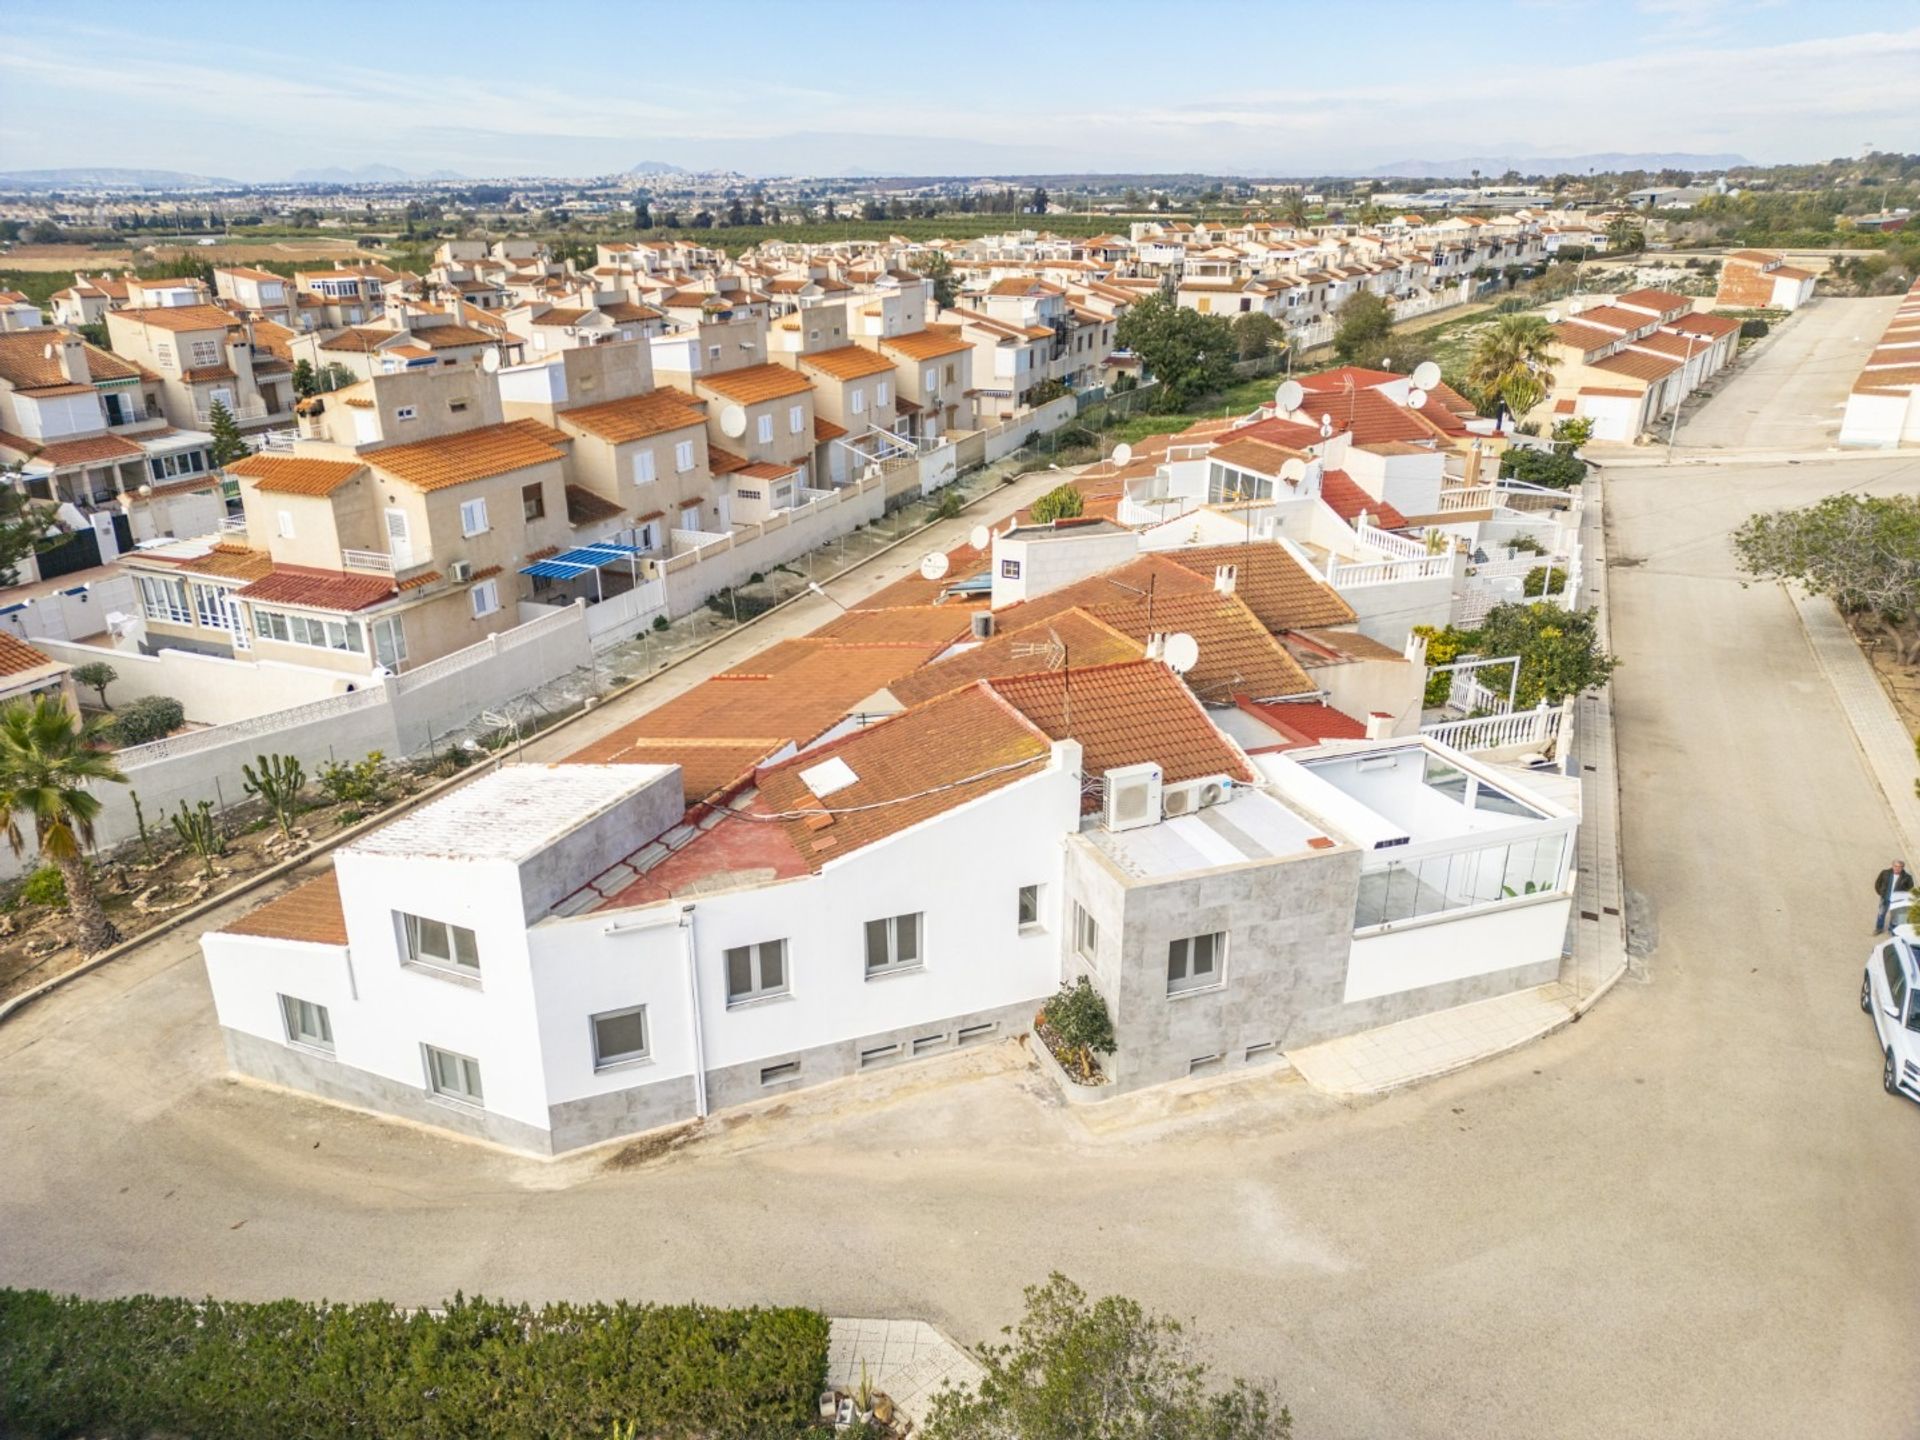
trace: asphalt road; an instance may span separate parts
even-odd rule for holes
[[[538,1164],[222,1078],[206,987],[191,940],[168,939],[0,1029],[0,1281],[106,1294],[141,1291],[435,1301],[456,1289],[514,1296],[807,1302],[836,1313],[926,1315],[968,1340],[991,1337],[1049,1268],[1192,1318],[1223,1369],[1273,1378],[1307,1440],[1343,1437],[1911,1436],[1920,1416],[1920,1108],[1882,1094],[1870,1025],[1854,1001],[1868,940],[1867,883],[1892,844],[1886,815],[1784,597],[1734,580],[1723,535],[1750,507],[1801,502],[1844,486],[1920,486],[1911,462],[1619,474],[1610,487],[1626,882],[1650,900],[1659,941],[1645,967],[1579,1024],[1511,1056],[1370,1104],[1337,1105],[1280,1076],[1068,1110],[1010,1046],[832,1086],[723,1122],[687,1146]]]
[[[1690,453],[1706,448],[1813,450],[1833,447],[1847,396],[1865,360],[1897,308],[1901,296],[1869,298],[1818,298],[1783,324],[1775,334],[1758,342],[1707,404],[1683,417],[1678,434],[1679,450]]]

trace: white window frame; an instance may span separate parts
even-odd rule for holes
[[[404,625],[400,616],[395,615],[370,621],[370,640],[373,656],[377,662],[391,669],[405,662],[408,656]],[[383,635],[386,641],[384,654],[382,642]]]
[[[1021,934],[1039,933],[1045,929],[1042,908],[1044,886],[1038,884],[1019,887],[1016,904],[1017,926]]]
[[[475,1058],[428,1044],[422,1043],[422,1055],[429,1093],[443,1102],[484,1110],[484,1091],[480,1064]],[[444,1077],[449,1072],[458,1079],[450,1084]]]
[[[692,440],[677,442],[675,448],[675,459],[676,473],[685,473],[695,469],[694,444]]]
[[[328,1009],[325,1005],[280,993],[279,998],[284,1031],[287,1043],[297,1047],[330,1053],[334,1053],[335,1045]]]
[[[594,1069],[598,1072],[622,1068],[651,1060],[651,1028],[645,1003],[594,1014],[589,1017],[589,1033]],[[640,1017],[641,1042],[638,1049],[608,1053],[602,1049],[601,1022],[627,1019],[634,1016]]]
[[[297,612],[281,611],[256,605],[252,607],[255,634],[260,638],[310,648],[358,654],[365,654],[365,639],[361,622],[336,616],[309,615]]]
[[[930,367],[924,372],[923,383],[923,391],[927,394],[935,394],[939,389],[939,380],[936,368]]]
[[[211,340],[195,339],[190,342],[192,367],[197,369],[218,366],[221,362],[221,348],[219,342]]]
[[[408,405],[395,408],[394,416],[397,422],[402,422],[412,421],[418,417],[418,411],[416,406]]]
[[[1098,921],[1076,900],[1072,906],[1073,942],[1074,952],[1081,957],[1090,961],[1096,958],[1099,939]]]
[[[890,396],[890,386],[887,380],[883,379],[877,382],[875,394],[875,402],[877,407],[883,407],[888,403]]]
[[[769,413],[764,413],[757,418],[757,437],[760,444],[772,443],[774,433],[773,416]]]
[[[656,460],[652,448],[645,448],[634,453],[632,460],[633,478],[635,484],[646,484],[654,482],[657,478]]]
[[[1219,989],[1223,986],[1228,937],[1224,930],[1179,938],[1168,943],[1167,994],[1171,997]],[[1209,966],[1205,971],[1198,970],[1197,963],[1203,946]]]
[[[925,969],[925,934],[924,911],[869,920],[863,926],[863,954],[866,978],[870,979]],[[884,957],[875,963],[876,938]],[[910,935],[910,941],[903,942],[903,935]]]
[[[293,514],[286,510],[278,510],[276,514],[277,533],[280,538],[295,538],[295,524]]]
[[[865,413],[865,391],[856,388],[850,392],[849,406],[851,415],[859,415]]]
[[[470,977],[480,977],[481,969],[476,932],[466,927],[405,911],[394,911],[400,953],[405,963],[427,969]],[[443,952],[427,948],[433,939],[433,929],[440,932]],[[466,937],[467,944],[462,947],[460,936]]]
[[[806,426],[804,405],[791,405],[789,412],[789,432],[796,435],[804,433]]]
[[[787,938],[727,947],[723,955],[723,982],[726,988],[726,1003],[729,1008],[786,995],[791,992],[791,970]],[[734,987],[734,969],[737,958],[747,969],[749,988],[737,991]],[[767,960],[770,954],[779,967],[779,979],[771,984],[767,983]]]
[[[460,503],[460,517],[463,537],[471,537],[485,533],[490,529],[486,501],[484,497],[478,497]]]
[[[497,583],[493,578],[474,584],[470,592],[473,618],[477,620],[497,612],[501,609]]]

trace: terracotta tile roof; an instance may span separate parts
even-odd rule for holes
[[[645,394],[560,411],[555,417],[563,429],[574,428],[615,444],[644,439],[678,430],[705,426],[705,415],[691,405],[680,392],[670,389],[661,389]]]
[[[65,386],[69,383],[60,363],[58,353],[49,358],[44,352],[58,332],[43,327],[32,330],[0,333],[0,379],[20,390],[38,390]],[[84,352],[89,374],[94,381],[133,378],[141,374],[138,368],[112,353],[86,344]]]
[[[324,351],[367,353],[410,338],[407,332],[379,327],[349,327],[324,338],[319,343],[319,348]]]
[[[576,526],[601,522],[621,517],[625,512],[622,506],[582,486],[569,484],[564,487],[569,523]]]
[[[196,574],[251,582],[262,578],[273,571],[273,560],[268,552],[245,547],[220,545],[200,556],[178,561],[178,568]]]
[[[1021,675],[1056,668],[1084,669],[1139,658],[1145,653],[1143,644],[1078,606],[1019,629],[1003,628],[990,640],[941,659],[899,679],[888,688],[902,705],[916,705],[976,680]],[[950,606],[936,607],[966,619],[970,613]],[[1053,642],[1058,639],[1062,660],[1056,665]]]
[[[1305,461],[1311,457],[1307,452],[1271,442],[1262,438],[1235,438],[1213,449],[1209,458],[1268,477],[1278,477],[1285,462],[1290,459]]]
[[[796,474],[798,466],[791,464],[779,464],[771,462],[755,462],[746,465],[736,472],[741,478],[760,480],[776,480],[788,478]]]
[[[536,326],[559,327],[570,327],[578,325],[581,321],[595,312],[590,308],[563,308],[555,307],[547,310],[532,319],[530,323]]]
[[[716,478],[736,473],[746,468],[749,462],[745,458],[734,453],[716,446],[708,445],[708,459],[709,473]]]
[[[799,360],[804,367],[815,369],[841,381],[849,381],[876,375],[889,374],[894,370],[893,362],[884,356],[855,344],[850,344],[838,348],[800,355]]]
[[[1628,343],[1630,350],[1649,352],[1683,361],[1691,355],[1706,354],[1708,346],[1702,343],[1702,337],[1686,337],[1662,331],[1657,331]]]
[[[638,323],[662,318],[662,312],[649,306],[627,301],[616,301],[599,306],[600,312],[615,321],[622,323]]]
[[[1279,417],[1271,417],[1237,427],[1229,432],[1233,443],[1246,439],[1256,440],[1298,451],[1304,451],[1323,442],[1316,426]]]
[[[1639,288],[1616,296],[1615,305],[1652,310],[1663,314],[1677,310],[1691,310],[1693,303],[1692,299],[1686,296],[1653,288]]]
[[[342,946],[349,943],[336,871],[329,867],[326,871],[258,907],[226,927],[222,933]]]
[[[1356,389],[1368,389],[1405,380],[1406,376],[1392,372],[1348,365],[1296,377],[1309,394],[1325,391],[1345,392],[1349,380]]]
[[[1618,333],[1581,324],[1576,321],[1563,321],[1553,326],[1555,337],[1562,343],[1586,353],[1604,348],[1619,341]]]
[[[1738,332],[1742,323],[1734,317],[1694,312],[1667,322],[1667,329],[1717,338]]]
[[[1354,623],[1355,615],[1350,605],[1322,579],[1305,569],[1277,542],[1184,548],[1161,553],[1172,563],[1193,569],[1210,587],[1217,565],[1233,564],[1237,569],[1235,597],[1244,603],[1270,632]]]
[[[816,415],[814,422],[814,433],[816,444],[827,442],[845,437],[850,431],[822,417]]]
[[[366,468],[363,461],[334,461],[312,458],[271,456],[261,451],[227,466],[228,473],[252,478],[261,492],[316,496],[330,495]]]
[[[1164,782],[1174,783],[1223,773],[1241,781],[1255,778],[1246,760],[1208,718],[1181,680],[1157,661],[1140,660],[1070,672],[1046,671],[994,681],[991,688],[1052,739],[1073,738],[1083,747],[1083,775],[1096,779],[1112,768],[1151,761],[1161,766]],[[1083,811],[1098,809],[1099,798],[1089,794],[1083,801]]]
[[[1336,433],[1348,432],[1356,443],[1383,441],[1432,441],[1438,436],[1437,428],[1419,417],[1419,413],[1396,403],[1378,390],[1360,390],[1350,393],[1312,396],[1304,403],[1307,409],[1330,415]]]
[[[790,640],[744,663],[751,668],[716,676],[646,714],[645,732],[658,737],[767,735],[805,745],[832,727],[864,700],[932,658],[944,646],[924,644],[845,644],[822,640]]]
[[[970,342],[963,338],[959,326],[928,325],[922,331],[882,338],[878,342],[882,349],[896,352],[916,361],[926,361],[972,349]]]
[[[1363,509],[1374,523],[1382,529],[1395,530],[1406,526],[1406,518],[1392,505],[1369,494],[1343,470],[1325,470],[1322,475],[1321,498],[1351,525]]]
[[[601,764],[678,764],[681,768],[685,803],[690,807],[735,787],[786,743],[780,739],[766,738],[657,737],[647,734],[643,719],[623,726],[564,758],[566,763]]]
[[[1318,627],[1291,632],[1288,639],[1325,652],[1332,658],[1347,660],[1378,660],[1405,662],[1406,658],[1403,653],[1354,629]]]
[[[850,610],[812,632],[812,638],[835,640],[847,643],[900,642],[952,645],[968,637],[971,632],[971,612],[958,607],[935,605]]]
[[[375,468],[421,490],[431,491],[563,459],[563,452],[553,445],[551,437],[564,435],[537,421],[516,420],[409,444],[365,452],[364,459]]]
[[[363,575],[299,566],[274,566],[267,575],[241,588],[237,593],[240,598],[259,602],[337,611],[354,611],[382,602],[397,592],[392,577]]]
[[[0,630],[0,674],[12,675],[52,666],[56,663],[53,659],[8,631]]]
[[[140,446],[118,436],[109,434],[38,445],[34,458],[57,467],[142,457],[145,453]]]
[[[443,349],[495,343],[495,337],[488,332],[457,324],[440,324],[428,326],[424,324],[410,332],[413,340],[431,349]]]
[[[184,369],[181,378],[188,383],[198,383],[210,381],[236,378],[234,370],[226,364],[216,365]]]
[[[694,377],[697,384],[740,404],[746,405],[811,392],[811,382],[797,371],[778,364],[764,363],[718,374]]]
[[[1590,368],[1649,382],[1659,380],[1681,368],[1680,362],[1655,355],[1631,351],[1624,351],[1590,363]]]
[[[132,308],[111,312],[146,325],[175,332],[185,332],[238,327],[241,323],[236,316],[217,306],[205,304],[173,307]]]
[[[1581,325],[1621,332],[1631,332],[1657,322],[1657,317],[1641,311],[1624,309],[1617,306],[1596,306],[1579,311],[1573,323]]]
[[[1276,745],[1260,747],[1252,753],[1262,753],[1307,747],[1329,740],[1365,739],[1366,724],[1320,701],[1312,701],[1265,704],[1239,696],[1237,707],[1281,734],[1282,738]]]
[[[1041,771],[1052,752],[1048,737],[991,689],[975,686],[936,700],[760,772],[754,812],[788,817],[778,821],[795,851],[816,871],[827,863]],[[855,775],[855,781],[821,800],[800,776],[829,758],[839,759]]]

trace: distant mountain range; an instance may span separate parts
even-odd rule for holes
[[[632,166],[626,173],[633,175],[680,175],[689,173],[682,167],[669,163],[649,160],[640,162]]]
[[[1738,154],[1648,153],[1623,153],[1611,152],[1558,157],[1503,155],[1461,158],[1441,161],[1403,159],[1362,173],[1369,178],[1401,177],[1423,179],[1469,178],[1476,169],[1483,180],[1513,171],[1526,175],[1583,174],[1591,169],[1600,173],[1639,170],[1681,169],[1699,172],[1720,171],[1750,163]]]
[[[288,178],[297,183],[334,184],[359,184],[402,183],[412,181],[460,181],[470,178],[455,171],[439,170],[422,173],[409,172],[386,164],[371,164],[353,168],[334,166],[297,170]]]
[[[49,189],[107,187],[124,189],[139,188],[168,190],[237,188],[241,182],[223,178],[169,170],[110,167],[73,167],[67,168],[0,172],[0,186],[19,189]]]

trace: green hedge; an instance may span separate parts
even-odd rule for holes
[[[193,1436],[197,1440],[328,1437],[607,1437],[630,1424],[638,1436],[788,1436],[808,1425],[825,1378],[829,1322],[812,1310],[614,1304],[534,1307],[456,1297],[443,1314],[405,1313],[384,1302],[352,1306],[285,1301],[251,1304],[145,1296],[94,1302],[37,1291],[0,1290],[0,1434],[41,1437]]]

